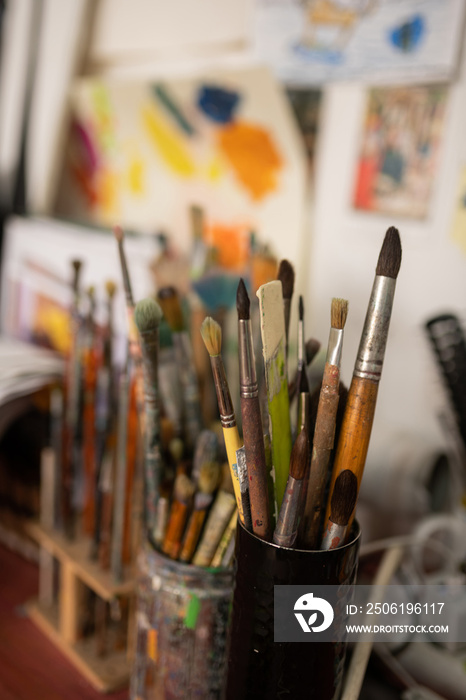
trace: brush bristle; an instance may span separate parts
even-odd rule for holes
[[[169,325],[172,332],[180,332],[184,330],[184,322],[182,309],[179,296],[177,291],[173,286],[168,286],[160,289],[158,293],[158,300],[159,302],[166,320]]]
[[[200,491],[206,494],[210,494],[214,492],[217,487],[219,482],[220,466],[217,462],[206,462],[201,466],[198,481],[198,487]]]
[[[195,490],[195,486],[191,479],[185,474],[181,473],[176,478],[174,484],[174,495],[175,499],[183,503],[187,503],[193,497]]]
[[[294,268],[288,260],[284,259],[280,261],[278,271],[277,278],[282,284],[282,289],[283,299],[291,299],[293,294],[294,287],[295,275]]]
[[[115,226],[113,229],[113,230],[114,235],[116,239],[120,244],[123,240],[124,236],[123,229],[119,226]]]
[[[304,320],[304,302],[303,297],[301,294],[299,297],[298,312],[299,310],[299,320],[302,321]]]
[[[306,361],[306,365],[309,365],[320,350],[321,344],[317,339],[311,338],[306,341],[305,345]]]
[[[249,320],[250,316],[250,300],[246,288],[245,284],[242,278],[241,278],[238,285],[237,291],[236,304],[237,308],[238,320]]]
[[[201,325],[200,331],[207,350],[210,356],[214,357],[220,355],[221,351],[222,334],[220,325],[211,317],[206,317]]]
[[[168,450],[169,448],[170,455],[175,465],[177,465],[181,460],[183,456],[184,448],[184,444],[182,438],[176,437],[171,439],[169,445]]]
[[[347,525],[356,504],[358,487],[356,475],[350,470],[346,469],[340,473],[335,482],[333,494],[331,500],[331,511],[330,520],[338,525],[345,526]]]
[[[162,317],[162,311],[158,303],[152,298],[146,298],[137,303],[134,310],[134,319],[138,329],[141,334],[153,331],[158,328]]]
[[[348,310],[348,301],[344,299],[338,298],[333,298],[331,304],[331,327],[340,330],[344,329],[346,322]]]
[[[105,284],[106,293],[110,299],[113,298],[116,292],[116,285],[114,281],[112,280],[107,280]]]
[[[291,453],[290,462],[290,476],[297,480],[303,480],[309,467],[310,459],[310,444],[307,429],[304,427],[300,432],[296,439]]]
[[[388,277],[395,279],[397,278],[401,264],[402,252],[400,236],[398,230],[392,226],[387,231],[380,252],[376,269],[376,275]]]

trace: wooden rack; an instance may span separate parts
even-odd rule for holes
[[[51,604],[45,604],[39,600],[31,601],[27,607],[30,618],[82,673],[95,688],[102,692],[111,692],[128,684],[130,673],[130,666],[126,649],[109,652],[104,656],[97,656],[95,636],[79,638],[80,623],[79,616],[82,587],[86,586],[107,603],[122,597],[131,597],[134,590],[134,583],[128,570],[124,572],[123,582],[116,583],[110,571],[106,571],[89,558],[90,544],[89,538],[79,537],[70,541],[60,533],[44,527],[37,523],[29,523],[27,527],[29,535],[38,542],[40,548],[57,561],[59,568],[59,586],[58,601]]]

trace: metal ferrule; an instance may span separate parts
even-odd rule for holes
[[[239,363],[240,389],[240,394],[241,398],[256,398],[258,395],[258,388],[253,344],[252,337],[252,325],[250,320],[240,319],[238,322],[238,341]]]
[[[379,381],[381,376],[387,340],[393,302],[396,283],[395,279],[382,276],[376,276],[372,290],[354,370],[354,375],[363,378]]]
[[[343,329],[338,329],[331,327],[329,335],[327,354],[326,361],[328,364],[340,367],[343,343],[343,339],[344,333]]]
[[[276,527],[273,536],[274,543],[283,546],[287,546],[291,547],[296,539],[299,513],[300,496],[303,480],[297,480],[290,476],[287,482],[285,493],[277,521]]]
[[[346,529],[346,525],[339,525],[330,520],[329,519],[327,528],[322,541],[321,549],[324,550],[333,549],[339,546],[343,542],[345,534]]]
[[[232,402],[221,356],[220,356],[211,357],[211,363],[218,404],[221,423],[223,428],[236,427],[236,421]]]

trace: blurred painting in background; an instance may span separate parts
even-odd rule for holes
[[[392,215],[423,219],[428,215],[434,184],[435,173],[439,171],[438,162],[443,134],[448,91],[446,85],[388,88],[374,88],[369,91],[364,119],[362,138],[356,172],[353,203],[356,209]]]

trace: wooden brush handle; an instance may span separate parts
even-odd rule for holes
[[[243,435],[248,475],[249,496],[253,533],[265,540],[270,536],[271,532],[266,462],[262,426],[262,420],[259,399],[241,398],[241,404]]]
[[[339,437],[330,486],[325,519],[326,523],[330,515],[330,503],[336,479],[343,470],[350,469],[357,477],[359,489],[364,469],[369,444],[377,397],[379,382],[353,376],[348,395],[347,402]],[[348,532],[350,531],[352,518],[348,524]]]
[[[331,452],[334,446],[334,440],[336,421],[339,399],[339,388],[340,372],[338,366],[326,363],[323,378],[320,394],[313,441],[312,455],[303,520],[300,529],[300,539],[303,545],[310,548],[318,548],[318,537],[322,522],[322,516],[327,503],[323,501],[328,474],[328,468]]]

